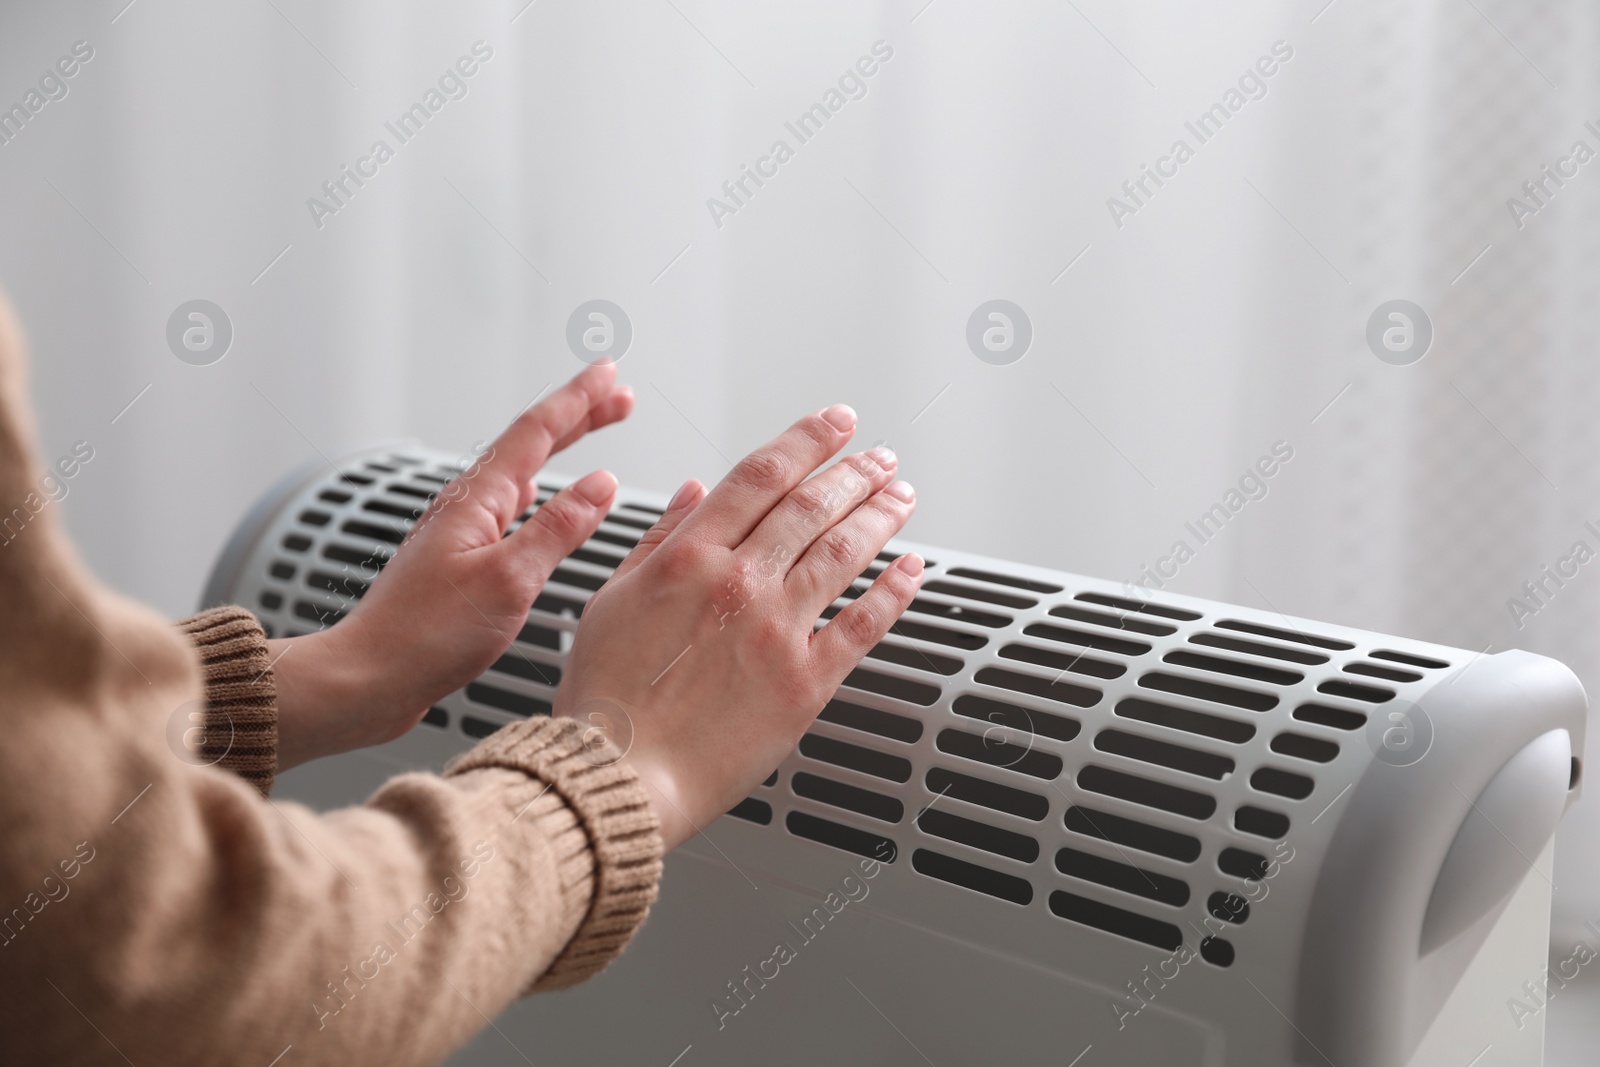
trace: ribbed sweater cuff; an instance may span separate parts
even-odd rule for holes
[[[205,689],[205,725],[197,756],[202,762],[229,770],[255,785],[264,796],[271,791],[277,766],[277,710],[275,682],[270,668],[265,633],[254,615],[242,607],[224,605],[177,622],[178,628],[187,635],[200,655]]]
[[[607,741],[597,748],[586,744],[585,725],[567,718],[539,718],[506,726],[463,755],[446,770],[447,776],[489,766],[519,770],[548,784],[550,790],[529,806],[541,825],[550,828],[568,909],[575,919],[581,916],[576,932],[558,958],[526,991],[530,993],[566,988],[593,977],[624,949],[645,919],[657,895],[662,869],[663,844],[658,821],[642,782],[620,759],[621,753]],[[552,792],[576,818],[576,826],[557,801]]]

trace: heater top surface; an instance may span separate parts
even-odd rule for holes
[[[853,599],[896,553],[915,547],[928,561],[921,592],[891,633],[850,676],[785,762],[717,827],[720,859],[795,885],[817,884],[842,863],[878,860],[894,871],[898,888],[882,917],[902,927],[1054,976],[1092,1000],[1111,1033],[1153,1017],[1194,1023],[1252,1062],[1402,1063],[1576,792],[1586,699],[1565,667],[1529,653],[1482,654],[906,542],[895,542],[824,616]],[[375,578],[421,510],[462,467],[438,450],[402,446],[293,475],[249,515],[222,556],[205,598],[250,606],[277,637],[333,625]],[[442,731],[462,747],[520,716],[547,714],[583,605],[661,512],[663,497],[624,489],[594,537],[556,569],[513,647],[490,671],[436,707],[418,731]],[[564,479],[540,476],[542,502]]]

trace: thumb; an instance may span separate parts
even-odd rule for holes
[[[618,486],[616,478],[607,471],[601,470],[589,474],[556,493],[513,533],[490,550],[509,554],[515,562],[512,569],[535,590],[540,589],[558,564],[588,539],[608,512]]]

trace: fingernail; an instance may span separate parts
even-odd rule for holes
[[[914,577],[922,575],[924,568],[924,560],[914,552],[901,557],[898,565],[906,572]]]
[[[883,492],[904,503],[912,503],[915,499],[915,491],[909,483],[903,480],[897,480],[885,488]]]
[[[885,470],[893,469],[897,462],[896,456],[892,449],[885,446],[878,446],[868,450],[867,455]]]
[[[686,507],[695,494],[697,485],[696,480],[691,480],[684,483],[671,499],[667,507],[667,511],[674,511]]]
[[[591,504],[597,506],[603,506],[612,499],[618,484],[616,479],[609,471],[601,470],[590,473],[570,486],[576,494]]]
[[[847,433],[854,429],[857,421],[857,416],[854,410],[846,404],[836,404],[822,410],[820,414],[823,419],[842,433]]]

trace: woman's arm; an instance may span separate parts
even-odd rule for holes
[[[193,648],[152,613],[105,590],[79,565],[47,508],[0,551],[0,821],[0,1063],[273,1063],[292,1049],[293,1063],[436,1063],[521,993],[579,982],[615,955],[641,923],[659,880],[663,810],[681,839],[787,747],[839,677],[880,637],[915,586],[916,563],[898,565],[813,638],[814,607],[848,584],[847,572],[910,513],[851,483],[863,506],[845,505],[824,474],[802,486],[799,478],[850,436],[815,415],[746,464],[698,510],[698,485],[630,558],[612,596],[602,593],[569,711],[577,715],[517,723],[488,738],[442,775],[402,775],[362,806],[320,815],[298,805],[267,803],[245,780],[173,753],[166,734],[176,712],[202,698],[200,663]],[[346,651],[296,660],[342,668],[306,680],[356,700],[328,720],[296,726],[300,754],[337,750],[404,730],[433,698],[478,674],[510,640],[549,569],[598,524],[615,486],[608,478],[562,491],[509,539],[499,533],[531,499],[533,471],[567,431],[524,417],[518,446],[482,460],[487,506],[450,523],[451,502],[413,539],[438,538],[438,553],[402,550],[358,610],[309,648]],[[29,448],[17,339],[0,304],[0,509],[27,498],[39,475]],[[642,650],[712,638],[711,624],[727,641],[708,663],[728,670],[726,688],[674,687],[641,696]],[[471,606],[481,632],[460,640],[450,628],[415,631],[416,606],[438,605],[446,589]],[[630,705],[639,732],[628,758],[582,715],[595,699]],[[720,718],[753,743],[734,754],[713,742]],[[761,527],[790,531],[775,553],[750,539]],[[577,425],[608,399],[582,386]],[[875,487],[887,479],[858,456],[845,462]],[[790,551],[797,560],[780,601],[773,582]],[[278,699],[280,744],[292,702]],[[385,679],[357,650],[400,677]],[[868,501],[879,514],[854,521]]]

